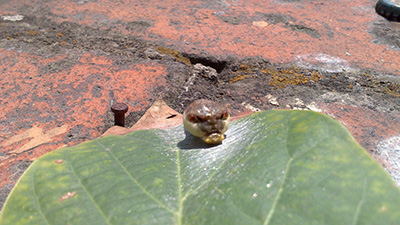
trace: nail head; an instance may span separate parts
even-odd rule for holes
[[[118,113],[118,114],[122,113],[126,113],[128,110],[128,105],[123,103],[116,103],[112,105],[111,110],[114,113]]]

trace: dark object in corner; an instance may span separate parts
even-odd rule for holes
[[[377,3],[375,8],[377,13],[382,16],[391,21],[393,21],[400,22],[400,0],[379,0]]]

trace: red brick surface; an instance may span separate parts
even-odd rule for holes
[[[324,53],[349,61],[351,66],[356,67],[368,68],[392,73],[399,72],[400,56],[399,50],[388,50],[387,46],[380,44],[374,44],[374,38],[369,32],[374,21],[381,16],[376,14],[374,8],[377,1],[368,0],[342,1],[310,1],[292,0],[262,1],[257,0],[241,1],[216,1],[212,0],[202,1],[109,1],[105,0],[89,1],[68,0],[70,1],[13,1],[2,11],[9,13],[17,12],[20,6],[33,7],[33,11],[41,7],[47,8],[50,12],[46,16],[57,22],[70,21],[95,27],[112,28],[148,39],[160,39],[167,43],[176,45],[186,52],[206,52],[215,55],[236,55],[241,57],[252,56],[260,56],[268,58],[273,62],[289,62],[307,54]],[[146,31],[129,29],[126,23],[139,21],[146,22],[151,25]],[[253,22],[266,21],[266,27],[254,26]],[[269,16],[269,14],[280,15],[280,19]]]
[[[79,62],[66,70],[53,73],[51,75],[40,72],[40,68],[44,67],[50,63],[60,61],[67,56],[61,55],[50,58],[43,58],[38,56],[2,49],[0,53],[0,84],[1,88],[0,133],[1,158],[0,166],[1,186],[9,182],[11,176],[9,168],[15,163],[25,160],[32,160],[44,154],[61,146],[76,144],[91,138],[97,137],[102,134],[107,113],[114,102],[123,102],[128,104],[131,112],[145,110],[151,103],[148,99],[156,99],[152,92],[155,87],[165,85],[166,70],[163,66],[156,63],[139,64],[127,66],[123,69],[113,65],[112,60],[87,53],[83,54]],[[40,128],[44,134],[57,127],[66,126],[66,130],[60,134],[50,137],[52,142],[47,142],[37,145],[33,144],[35,151],[28,151],[24,146],[41,138],[29,135],[16,142],[9,143],[10,138],[20,135],[36,126]]]

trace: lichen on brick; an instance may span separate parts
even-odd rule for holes
[[[182,53],[176,50],[160,46],[159,46],[155,49],[160,53],[166,55],[170,55],[174,57],[176,60],[177,61],[185,64],[189,66],[191,66],[191,64],[190,60],[182,55]]]
[[[239,74],[241,75],[237,75],[236,77],[230,79],[229,82],[231,84],[237,82],[246,78],[249,78],[253,76],[243,74]]]
[[[364,73],[363,75],[365,78],[365,80],[361,80],[361,84],[366,87],[372,88],[374,91],[379,92],[396,97],[400,97],[400,84],[395,83],[386,81],[381,81],[377,79],[375,79],[372,75],[368,73]]]
[[[312,82],[318,82],[323,76],[316,71],[306,71],[302,72],[299,68],[295,67],[291,67],[293,68],[275,69],[262,69],[262,73],[267,74],[269,74],[271,77],[269,84],[270,85],[280,89],[280,88],[284,88],[288,85],[297,85],[306,84]]]
[[[230,79],[229,82],[231,84],[237,82],[246,78],[250,78],[254,76],[248,74],[253,74],[257,71],[257,67],[253,66],[255,65],[245,64],[240,64],[238,69],[234,73],[236,76]]]
[[[28,30],[30,31],[25,31],[26,34],[31,35],[39,35],[40,33],[40,31]]]

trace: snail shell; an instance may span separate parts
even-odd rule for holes
[[[228,128],[230,120],[230,115],[228,110],[226,106],[217,103],[209,100],[201,99],[195,101],[188,106],[184,112],[183,117],[183,121],[185,129],[190,133],[195,136],[200,137],[204,141],[209,144],[217,144],[224,140],[224,134]]]

